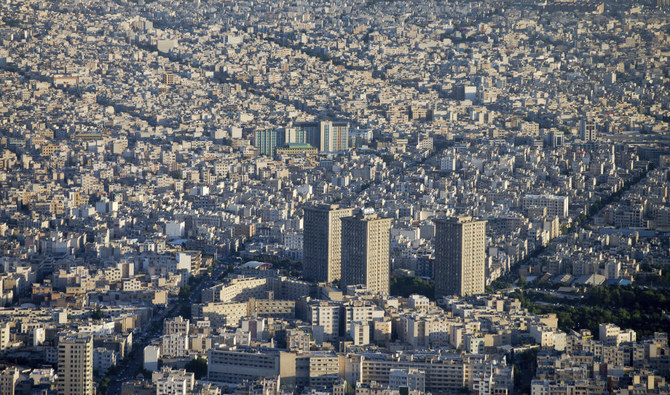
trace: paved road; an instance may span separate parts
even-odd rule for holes
[[[165,310],[159,315],[154,317],[149,331],[139,335],[133,345],[133,352],[127,356],[122,369],[114,376],[109,377],[111,380],[106,392],[107,395],[119,395],[121,391],[122,382],[133,379],[143,368],[143,349],[154,339],[161,336],[163,331],[163,321],[169,318],[176,317],[180,312],[183,305],[191,306],[194,303],[198,302],[202,289],[206,287],[208,276],[204,276],[199,277],[189,296],[186,300],[178,299],[177,303],[169,310]],[[224,271],[227,266],[235,261],[233,256],[219,260],[212,274],[212,279],[217,279]]]

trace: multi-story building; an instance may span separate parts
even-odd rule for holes
[[[416,391],[425,392],[425,372],[417,369],[391,369],[389,376],[389,387],[393,389],[398,389],[401,387],[405,387],[412,391]]]
[[[178,316],[171,319],[166,319],[163,324],[164,328],[163,335],[179,334],[184,334],[188,336],[189,333],[190,321],[180,316]]]
[[[357,321],[350,324],[349,336],[352,340],[354,346],[364,346],[370,344],[370,325],[366,322]]]
[[[329,152],[335,152],[346,151],[348,148],[348,142],[349,122],[330,122],[330,133],[324,137],[327,143],[325,147],[324,146],[324,151]]]
[[[306,143],[316,148],[321,152],[335,152],[346,151],[348,148],[348,140],[349,122],[344,122],[322,120],[324,121],[306,122],[300,122],[295,124],[295,128],[291,135],[293,141],[288,141],[294,143]]]
[[[182,369],[180,370],[174,370],[168,367],[164,367],[160,371],[152,373],[152,381],[156,387],[156,395],[184,395],[192,392],[194,387],[195,380],[194,373],[189,373]]]
[[[208,351],[208,380],[213,382],[232,383],[240,383],[246,380],[255,380],[259,378],[281,375],[283,383],[289,384],[295,377],[295,354],[280,351],[273,349],[258,350],[254,348],[238,347],[221,348]]]
[[[167,335],[163,335],[161,339],[161,355],[172,357],[185,357],[188,353],[188,336],[182,333],[174,333]]]
[[[580,138],[584,141],[593,141],[597,139],[597,130],[595,121],[592,118],[586,119],[580,121],[580,129],[579,127]]]
[[[248,312],[248,304],[245,302],[240,302],[238,303],[214,303],[198,304],[192,305],[192,312],[194,316],[207,318],[211,322],[213,326],[238,326],[241,318],[245,317]]]
[[[58,348],[58,379],[57,386],[59,395],[94,395],[93,380],[93,340],[91,336],[67,335],[59,337]]]
[[[349,333],[352,323],[355,322],[370,323],[376,318],[383,318],[383,311],[377,308],[374,304],[355,301],[342,306],[342,325],[345,333]]]
[[[113,366],[116,365],[117,359],[117,352],[102,347],[94,348],[93,355],[93,367],[94,371],[104,374]]]
[[[361,284],[371,291],[389,294],[389,266],[391,218],[382,218],[365,208],[356,217],[342,218],[342,262],[341,285],[343,289],[347,286]]]
[[[8,348],[10,344],[11,339],[10,334],[10,322],[0,322],[0,350],[4,350]]]
[[[315,155],[318,153],[318,149],[308,144],[290,143],[283,147],[277,147],[275,151],[277,155]]]
[[[301,329],[294,328],[286,330],[286,348],[291,351],[306,352],[310,350],[311,336],[309,332]]]
[[[256,130],[254,133],[254,146],[258,149],[258,153],[261,155],[273,156],[275,152],[277,146],[282,146],[284,143],[284,132],[279,130],[273,129],[267,130]]]
[[[435,221],[436,225],[435,248],[435,294],[437,298],[447,295],[455,295],[464,296],[483,293],[485,289],[485,250],[486,242],[485,235],[486,221],[480,221],[474,220],[469,217],[459,217],[457,218],[439,219]]]
[[[14,395],[16,391],[16,386],[20,376],[19,371],[16,367],[11,367],[3,370],[0,374],[0,395]]]
[[[314,387],[325,386],[330,387],[338,380],[340,371],[340,357],[336,354],[332,352],[313,352],[308,355],[309,359],[309,385]]]
[[[144,348],[143,357],[144,355],[143,368],[152,372],[158,370],[158,361],[160,357],[160,347],[155,345],[148,345]]]
[[[322,336],[315,335],[316,342],[320,344],[322,340],[334,340],[339,336],[340,320],[340,315],[341,305],[324,301],[323,301],[309,305],[309,318],[312,325],[322,327]]]
[[[352,216],[353,208],[340,208],[336,205],[324,205],[315,207],[310,207],[305,210],[303,241],[303,259],[306,277],[314,281],[331,282],[339,279],[341,275],[341,218]]]
[[[566,196],[544,195],[526,195],[523,199],[523,208],[527,210],[532,207],[539,207],[547,209],[546,216],[553,217],[557,216],[561,218],[565,218],[568,217],[569,211],[569,198]]]

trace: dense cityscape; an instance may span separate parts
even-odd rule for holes
[[[58,0],[4,0],[0,6],[0,395],[237,394],[381,395],[460,394],[493,395],[670,394],[670,0]]]

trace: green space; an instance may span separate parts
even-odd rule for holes
[[[390,292],[393,297],[394,296],[407,297],[413,294],[417,294],[426,296],[432,300],[434,299],[434,281],[417,277],[403,276],[391,275]]]
[[[202,358],[196,358],[186,363],[185,367],[185,371],[194,373],[195,379],[199,380],[207,376],[207,360]]]
[[[510,294],[522,303],[523,307],[536,314],[556,313],[559,329],[567,332],[571,330],[588,329],[597,337],[599,325],[603,323],[612,323],[622,328],[635,330],[640,338],[649,336],[656,332],[670,332],[670,320],[667,313],[670,309],[670,289],[662,289],[638,286],[626,286],[605,285],[591,288],[584,295],[582,299],[570,300],[532,291],[524,291],[518,290]]]

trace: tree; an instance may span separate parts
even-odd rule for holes
[[[191,307],[189,304],[182,304],[180,308],[180,310],[179,314],[182,318],[186,319],[190,319],[192,318],[192,314]]]
[[[110,382],[111,381],[109,377],[104,377],[99,383],[97,389],[97,393],[98,395],[102,395],[106,393]]]
[[[194,373],[195,379],[198,380],[206,376],[208,367],[207,360],[201,358],[197,358],[188,362],[185,366],[185,371]]]
[[[99,306],[98,306],[91,315],[92,318],[95,319],[99,319],[103,318],[103,314],[102,311]]]
[[[559,329],[566,331],[584,329],[589,329],[593,333],[598,333],[599,324],[612,323],[624,329],[629,328],[635,330],[640,338],[658,332],[665,332],[670,325],[670,319],[665,315],[670,308],[670,290],[666,288],[653,289],[633,286],[614,286],[606,285],[591,288],[580,302],[561,300],[539,293],[517,291],[511,295],[520,301],[523,307],[532,312],[543,314],[550,313],[557,314]],[[536,304],[532,301],[539,301],[548,302],[552,304]]]
[[[525,278],[526,277],[520,276],[517,282],[517,285],[521,288],[525,288],[527,286],[527,282]]]
[[[434,281],[425,279],[419,277],[399,276],[393,275],[391,279],[390,289],[391,295],[396,296],[407,297],[413,294],[418,294],[423,295],[431,299],[434,299]]]
[[[188,298],[191,292],[191,288],[190,285],[186,284],[180,289],[179,294],[179,298],[183,300],[189,299]]]

